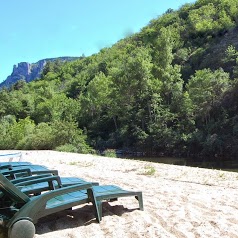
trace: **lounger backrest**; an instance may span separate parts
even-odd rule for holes
[[[4,194],[5,194],[14,201],[17,202],[22,203],[26,203],[31,200],[30,199],[27,195],[23,193],[13,184],[6,178],[1,174],[0,175],[0,188]]]
[[[20,152],[16,153],[12,153],[6,154],[0,154],[0,159],[1,157],[4,158],[8,158],[9,160],[10,163],[13,159],[14,158],[15,158],[19,157],[19,161],[23,160],[22,159],[22,153]]]

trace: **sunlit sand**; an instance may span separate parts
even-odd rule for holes
[[[161,164],[149,162],[121,159],[79,154],[50,151],[22,151],[23,155],[22,160],[44,165],[52,169],[58,169],[61,176],[77,176],[89,181],[98,181],[101,185],[110,184],[114,184],[126,189],[143,191],[144,211],[138,210],[138,203],[133,197],[121,198],[118,201],[110,203],[105,203],[103,207],[103,219],[99,225],[96,221],[92,208],[90,204],[81,206],[71,211],[64,211],[53,215],[43,219],[36,224],[36,238],[55,238],[64,237],[74,238],[95,237],[99,238],[109,237],[127,238],[146,237],[196,238],[219,237],[238,237],[238,173],[181,166]]]

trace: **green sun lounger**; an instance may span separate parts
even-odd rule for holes
[[[92,187],[91,183],[79,184],[71,186],[61,188],[41,194],[41,195],[29,197],[2,175],[0,173],[0,187],[3,194],[10,199],[5,199],[5,203],[2,203],[0,209],[0,216],[1,224],[8,229],[8,238],[33,238],[35,233],[35,229],[34,224],[41,218],[54,213],[64,210],[68,209],[81,204],[85,204],[90,202],[89,198],[85,192],[85,189]]]
[[[21,161],[23,162],[0,162],[0,169],[2,169],[9,168],[9,169],[13,167],[24,166],[31,166],[32,164],[32,163],[25,161]]]
[[[0,161],[1,159],[1,158],[8,159],[9,159],[9,163],[10,162],[15,158],[18,158],[18,161],[21,161],[22,159],[22,153],[21,152],[18,152],[14,153],[10,153],[4,154],[0,154]]]
[[[52,191],[46,192],[38,196],[29,197],[2,175],[0,173],[0,188],[3,194],[9,198],[5,200],[6,202],[1,204],[0,213],[0,218],[2,226],[8,229],[8,238],[34,238],[35,230],[34,224],[41,218],[59,211],[65,210],[81,204],[92,202],[94,211],[96,216],[96,220],[100,222],[102,218],[102,202],[105,200],[113,201],[119,197],[134,196],[139,200],[139,206],[142,211],[143,209],[142,192],[127,191],[113,185],[99,186],[94,186],[90,183],[88,183],[60,188]]]
[[[31,165],[31,163],[26,161],[22,161],[22,153],[20,152],[15,153],[1,154],[0,155],[0,159],[1,163],[0,161],[0,169],[10,168],[13,167],[22,166],[26,166]],[[10,160],[6,162],[1,161],[3,158],[5,159],[9,159]],[[19,160],[17,161],[13,161],[12,162],[13,158],[19,158]]]
[[[56,170],[51,170],[44,166],[40,165],[36,165],[32,164],[31,166],[20,166],[9,169],[0,170],[1,173],[15,184],[21,183],[21,186],[23,183],[27,183],[28,187],[29,187],[31,183],[30,181],[35,179],[40,178],[46,177],[54,175],[58,175],[58,171]],[[60,185],[54,181],[53,182],[52,186],[55,188],[68,186],[70,185],[88,183],[84,179],[76,177],[61,177],[61,184]],[[33,182],[31,186],[33,188],[30,190],[35,190],[37,195],[38,194],[42,192],[42,191],[49,190],[49,185],[46,179],[45,182],[39,183],[36,186]],[[100,183],[96,182],[92,182],[93,185],[97,185]]]
[[[63,187],[71,186],[77,184],[88,184],[89,182],[81,178],[75,177],[62,177],[51,175],[45,174],[41,174],[43,175],[40,175],[25,177],[12,180],[10,181],[18,187],[20,187],[21,191],[28,195],[35,194],[33,195],[38,195],[45,191],[54,190]],[[97,182],[90,182],[93,187],[93,185],[95,186],[100,184]]]
[[[96,213],[98,221],[99,223],[102,219],[102,202],[105,201],[114,201],[118,200],[119,197],[124,197],[133,196],[138,200],[139,204],[139,209],[141,210],[145,209],[143,207],[143,203],[142,192],[138,191],[131,191],[125,190],[117,186],[113,185],[106,185],[102,186],[92,186],[92,188],[87,190],[88,195],[90,199],[94,204],[95,205]]]
[[[29,176],[43,174],[49,174],[58,175],[58,171],[49,169],[47,167],[40,165],[30,164],[32,165],[22,166],[12,167],[8,168],[0,169],[0,173],[1,173],[10,179],[15,179],[18,177]]]

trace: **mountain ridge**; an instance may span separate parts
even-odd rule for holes
[[[35,63],[23,62],[18,63],[18,64],[13,66],[13,70],[11,74],[1,83],[0,84],[0,88],[4,87],[8,88],[20,80],[25,80],[26,82],[30,82],[36,79],[37,78],[39,78],[47,62],[51,62],[59,60],[60,61],[64,61],[66,62],[76,60],[80,58],[81,57],[72,57],[66,56],[64,57],[48,58],[42,59],[40,60]]]

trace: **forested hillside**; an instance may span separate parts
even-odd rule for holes
[[[10,89],[0,90],[0,126],[1,130],[0,149],[55,149],[87,153],[95,150],[120,149],[145,152],[149,155],[154,154],[200,158],[213,160],[238,159],[238,0],[199,0],[193,4],[186,4],[176,11],[170,9],[161,16],[153,20],[139,32],[118,42],[110,48],[104,48],[97,54],[67,63],[54,62],[46,65],[40,79],[30,83],[19,81]]]

